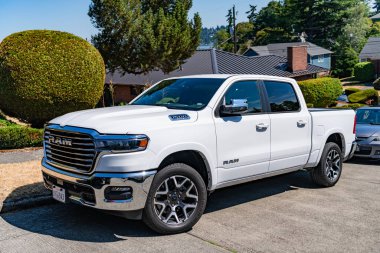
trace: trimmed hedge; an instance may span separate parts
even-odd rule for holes
[[[376,79],[373,83],[374,89],[376,90],[380,90],[380,78]]]
[[[316,107],[327,107],[333,103],[343,92],[343,90],[339,79],[335,78],[325,77],[324,78],[310,79],[311,80],[300,81],[299,84],[306,101],[306,103],[311,104]]]
[[[43,129],[38,129],[14,125],[4,127],[0,127],[0,149],[11,149],[29,147],[33,147],[42,146],[43,140]]]
[[[45,122],[60,115],[70,112],[94,107],[102,95],[105,77],[105,65],[100,53],[89,43],[85,40],[71,34],[57,31],[41,30],[32,30],[12,34],[4,39],[0,45],[0,108],[8,115],[19,118],[30,123],[34,126],[42,127]]]
[[[367,106],[366,104],[354,103],[352,104],[348,104],[337,107],[336,105],[336,107],[332,107],[332,108],[337,109],[346,109],[350,108],[354,110],[355,110],[362,107]]]
[[[362,91],[360,89],[356,88],[346,88],[345,90],[345,94],[348,96],[354,93]]]
[[[366,89],[368,90],[363,90],[352,94],[348,96],[349,101],[352,103],[365,103],[370,100],[373,99],[375,104],[378,104],[379,100],[379,96],[377,91],[373,89]]]
[[[354,73],[353,73],[356,79],[360,81],[370,81],[374,79],[374,66],[372,62],[359,62],[361,63],[357,63],[354,67]]]

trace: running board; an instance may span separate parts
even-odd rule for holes
[[[298,171],[303,169],[303,166],[296,166],[298,167],[294,167],[265,173],[251,176],[233,180],[224,182],[221,183],[216,186],[215,189],[218,189],[244,183],[261,179],[279,175],[288,173]]]

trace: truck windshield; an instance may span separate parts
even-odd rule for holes
[[[170,109],[199,110],[204,109],[221,85],[226,80],[221,78],[186,78],[180,79],[165,80],[159,83],[147,91],[140,97],[131,104],[134,105],[145,105],[164,106]]]
[[[365,124],[380,125],[380,109],[360,109],[358,110],[357,111],[357,123],[360,124]]]

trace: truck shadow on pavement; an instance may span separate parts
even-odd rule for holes
[[[128,237],[145,237],[160,236],[147,228],[142,221],[133,221],[110,215],[93,209],[71,204],[66,205],[57,203],[11,213],[7,213],[0,215],[0,228],[6,233],[8,228],[16,227],[26,231],[68,240],[90,242],[112,242],[122,240],[128,240]],[[318,187],[310,180],[309,173],[302,171],[297,172],[256,181],[219,190],[210,195],[208,204],[205,213],[210,213],[253,201],[300,188],[306,188],[317,189]]]

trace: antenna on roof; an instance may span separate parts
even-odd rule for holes
[[[306,38],[308,37],[306,33],[304,32],[302,32],[299,37],[300,37],[301,42],[304,43],[306,42]]]

